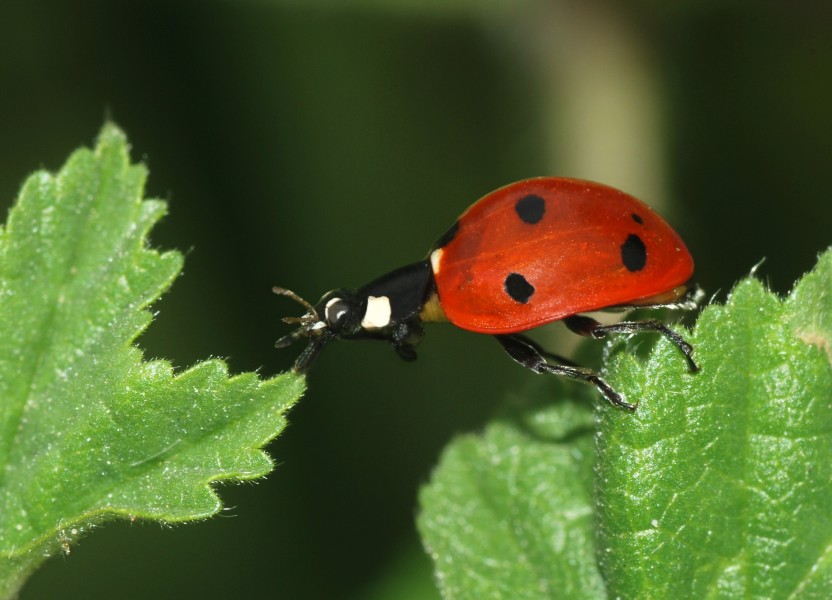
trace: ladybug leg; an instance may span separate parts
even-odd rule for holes
[[[579,368],[582,368],[578,364],[560,355],[551,352],[547,350],[530,338],[524,335],[515,333],[510,336],[521,343],[531,347],[540,355],[563,365]]]
[[[583,336],[592,337],[596,339],[604,338],[608,333],[635,333],[643,331],[654,331],[663,335],[670,341],[677,346],[684,356],[691,372],[699,372],[699,367],[692,358],[693,347],[688,343],[677,333],[658,320],[626,321],[608,325],[603,325],[594,319],[581,315],[574,315],[563,319],[567,327],[573,332]]]
[[[404,360],[410,362],[416,360],[417,356],[415,348],[421,340],[424,334],[422,327],[417,324],[404,322],[398,324],[395,328],[390,338],[391,343],[398,356]]]
[[[560,358],[545,351],[536,343],[523,335],[494,335],[509,356],[518,363],[536,373],[550,373],[593,384],[609,402],[616,406],[630,410],[634,410],[637,406],[629,403],[597,374],[590,370],[565,361],[570,364],[549,364],[544,356],[548,356],[560,361]]]
[[[412,346],[406,345],[393,345],[394,349],[399,357],[407,362],[411,362],[417,359],[417,354],[415,350]]]
[[[295,373],[306,374],[317,357],[330,338],[326,337],[322,337],[311,340],[295,362],[292,369]]]

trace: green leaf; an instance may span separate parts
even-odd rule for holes
[[[0,557],[0,597],[11,596],[30,572],[59,547],[68,551],[72,543],[96,524],[113,517],[154,519],[169,522],[206,518],[222,506],[212,487],[213,482],[261,477],[274,465],[261,448],[285,427],[284,413],[305,389],[302,377],[287,375],[265,381],[250,373],[229,378],[224,362],[208,360],[176,376],[166,361],[143,362],[141,351],[131,344],[152,320],[148,306],[174,281],[183,260],[178,252],[161,253],[147,247],[146,235],[165,210],[163,202],[141,199],[147,170],[129,162],[127,142],[117,127],[104,127],[95,150],[77,150],[57,175],[40,172],[29,177],[0,237]]]
[[[565,402],[518,411],[492,423],[481,437],[470,435],[455,440],[446,450],[430,484],[422,490],[420,500],[422,511],[417,521],[425,545],[435,562],[438,584],[444,597],[457,599],[598,598],[605,588],[594,561],[592,482],[592,412],[589,403]],[[562,389],[559,382],[541,381],[540,397]]]
[[[634,414],[598,401],[594,457],[580,428],[587,416],[575,420],[575,404],[555,401],[556,394],[533,391],[537,404],[490,424],[483,435],[464,437],[451,443],[429,485],[422,490],[419,523],[424,542],[434,560],[439,587],[445,598],[576,598],[769,597],[826,598],[832,584],[832,322],[832,250],[823,254],[815,271],[804,277],[785,301],[766,291],[758,281],[749,278],[737,286],[724,306],[707,306],[690,338],[702,371],[689,374],[676,348],[662,339],[642,362],[621,337],[613,343],[614,355],[607,378],[625,397],[640,401]],[[527,424],[561,419],[561,434],[544,435]],[[632,336],[632,342],[641,343],[645,336]]]
[[[642,402],[634,415],[602,410],[598,438],[599,517],[603,572],[613,594],[626,598],[708,597],[813,597],[826,597],[832,587],[832,388],[832,250],[823,254],[815,271],[805,277],[785,302],[767,292],[759,281],[747,278],[734,289],[726,305],[706,307],[691,338],[703,371],[692,376],[677,368],[670,345],[663,343],[645,366],[623,355],[614,363],[615,385]]]

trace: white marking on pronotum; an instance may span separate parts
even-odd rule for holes
[[[391,305],[388,297],[384,296],[377,297],[369,296],[367,300],[367,309],[360,325],[365,329],[379,329],[389,325],[391,316]]]
[[[444,251],[442,248],[438,248],[430,254],[430,260],[432,268],[433,274],[436,275],[439,273],[440,267],[440,263],[442,255]]]

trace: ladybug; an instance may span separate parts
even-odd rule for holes
[[[580,312],[639,307],[695,308],[701,293],[692,281],[694,262],[681,237],[650,207],[633,197],[606,185],[571,178],[541,177],[516,182],[496,190],[477,201],[440,237],[425,259],[397,269],[357,289],[339,289],[326,293],[315,307],[290,290],[276,287],[273,291],[305,306],[306,315],[282,319],[300,327],[276,342],[279,349],[305,337],[310,341],[293,366],[295,372],[306,373],[325,345],[336,339],[375,339],[388,341],[403,360],[415,360],[415,348],[424,335],[423,323],[447,321],[465,330],[493,335],[513,360],[537,373],[552,373],[593,384],[614,405],[632,410],[636,408],[594,372],[545,350],[522,332],[560,319],[574,333],[600,339],[611,333],[659,332],[679,348],[692,372],[699,370],[692,357],[693,347],[658,320],[625,321],[605,326]]]

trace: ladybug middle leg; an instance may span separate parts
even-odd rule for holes
[[[589,369],[581,367],[559,356],[546,351],[534,341],[522,335],[516,334],[508,334],[494,336],[511,358],[523,366],[537,373],[550,373],[563,376],[593,384],[612,404],[633,411],[637,406],[628,402],[597,374]],[[550,358],[562,364],[551,364],[547,362],[546,357]]]
[[[598,339],[603,338],[609,333],[634,333],[644,331],[654,331],[663,335],[670,341],[677,346],[684,356],[691,372],[699,372],[699,367],[692,358],[693,347],[678,334],[659,321],[655,320],[633,321],[624,321],[608,325],[604,325],[589,317],[582,315],[573,315],[562,320],[571,331],[580,335]]]

